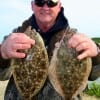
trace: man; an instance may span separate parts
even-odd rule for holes
[[[10,62],[10,58],[23,58],[25,57],[25,53],[23,52],[16,52],[20,49],[27,49],[31,48],[31,45],[35,45],[35,41],[29,37],[24,34],[23,33],[28,26],[32,26],[32,28],[36,29],[36,31],[40,33],[41,37],[42,36],[45,43],[45,46],[48,46],[49,42],[53,35],[62,30],[63,30],[69,26],[68,22],[63,13],[64,10],[61,4],[60,0],[34,0],[31,2],[32,10],[34,13],[31,17],[22,24],[23,25],[14,30],[14,32],[7,37],[6,38],[1,45],[1,53],[0,66],[1,72],[5,72],[6,74],[5,70],[6,68],[6,72],[10,67],[9,66]],[[82,59],[86,57],[95,57],[98,55],[99,55],[97,48],[98,48],[96,44],[89,38],[86,36],[82,34],[76,34],[72,36],[72,37],[69,41],[69,47],[73,47],[74,48],[78,51],[84,51],[76,58],[81,59]],[[51,84],[48,79],[47,80],[44,86],[41,91],[37,94],[37,100],[62,100],[62,98],[55,90]],[[19,93],[16,88],[13,78],[13,76],[11,76],[6,91],[4,100],[21,100],[21,97]],[[9,78],[9,76],[8,76],[4,79]]]

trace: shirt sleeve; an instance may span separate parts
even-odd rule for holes
[[[100,54],[99,52],[97,56],[92,58],[92,69],[89,79],[90,80],[92,81],[95,80],[100,77]],[[98,47],[99,48],[100,48],[100,44],[98,44],[96,43]]]
[[[10,69],[10,59],[6,59],[8,60],[2,58],[0,53],[0,81],[3,81],[9,79],[10,75],[10,73],[11,73],[9,69]],[[4,39],[5,40],[8,36],[5,36]],[[1,45],[0,43],[0,47],[1,49]],[[0,52],[1,52],[1,51],[0,50]]]

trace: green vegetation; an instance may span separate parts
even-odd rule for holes
[[[89,95],[92,96],[100,97],[100,84],[98,84],[95,82],[93,82],[84,92]]]
[[[100,37],[95,37],[91,39],[93,40],[97,43],[100,43]]]
[[[100,98],[100,80],[98,83],[94,81],[95,82],[93,82],[90,84],[87,85],[89,86],[85,89],[84,93],[85,93],[91,96],[95,96],[99,98]],[[96,42],[96,43],[100,43],[100,37],[93,37],[92,40]]]

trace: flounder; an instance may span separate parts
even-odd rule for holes
[[[47,77],[48,69],[48,56],[47,51],[45,47],[44,43],[40,35],[36,31],[31,29],[31,27],[28,27],[24,33],[30,37],[31,38],[35,40],[35,45],[34,45],[28,50],[24,50],[25,54],[26,52],[26,57],[22,59],[12,59],[11,64],[11,66],[13,69],[12,73],[13,75],[16,86],[23,99],[24,100],[33,100],[32,97],[36,95],[43,86]],[[19,50],[19,52],[22,52],[22,50]]]
[[[48,72],[50,81],[57,92],[61,95],[64,100],[73,100],[79,93],[83,91],[86,86],[90,72],[91,72],[91,66],[92,66],[91,62],[91,58],[88,58],[88,57],[82,60],[78,60],[77,57],[79,53],[73,48],[69,48],[68,45],[68,41],[71,37],[73,34],[77,32],[75,29],[67,28],[67,29],[58,33],[52,38],[49,46],[48,49],[49,56],[50,62],[49,68]]]

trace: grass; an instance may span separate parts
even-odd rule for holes
[[[98,84],[95,82],[93,82],[90,87],[88,87],[85,91],[85,93],[91,96],[95,96],[99,98],[100,98],[100,84]]]
[[[100,38],[99,37],[95,37],[91,39],[97,43],[100,43]]]

